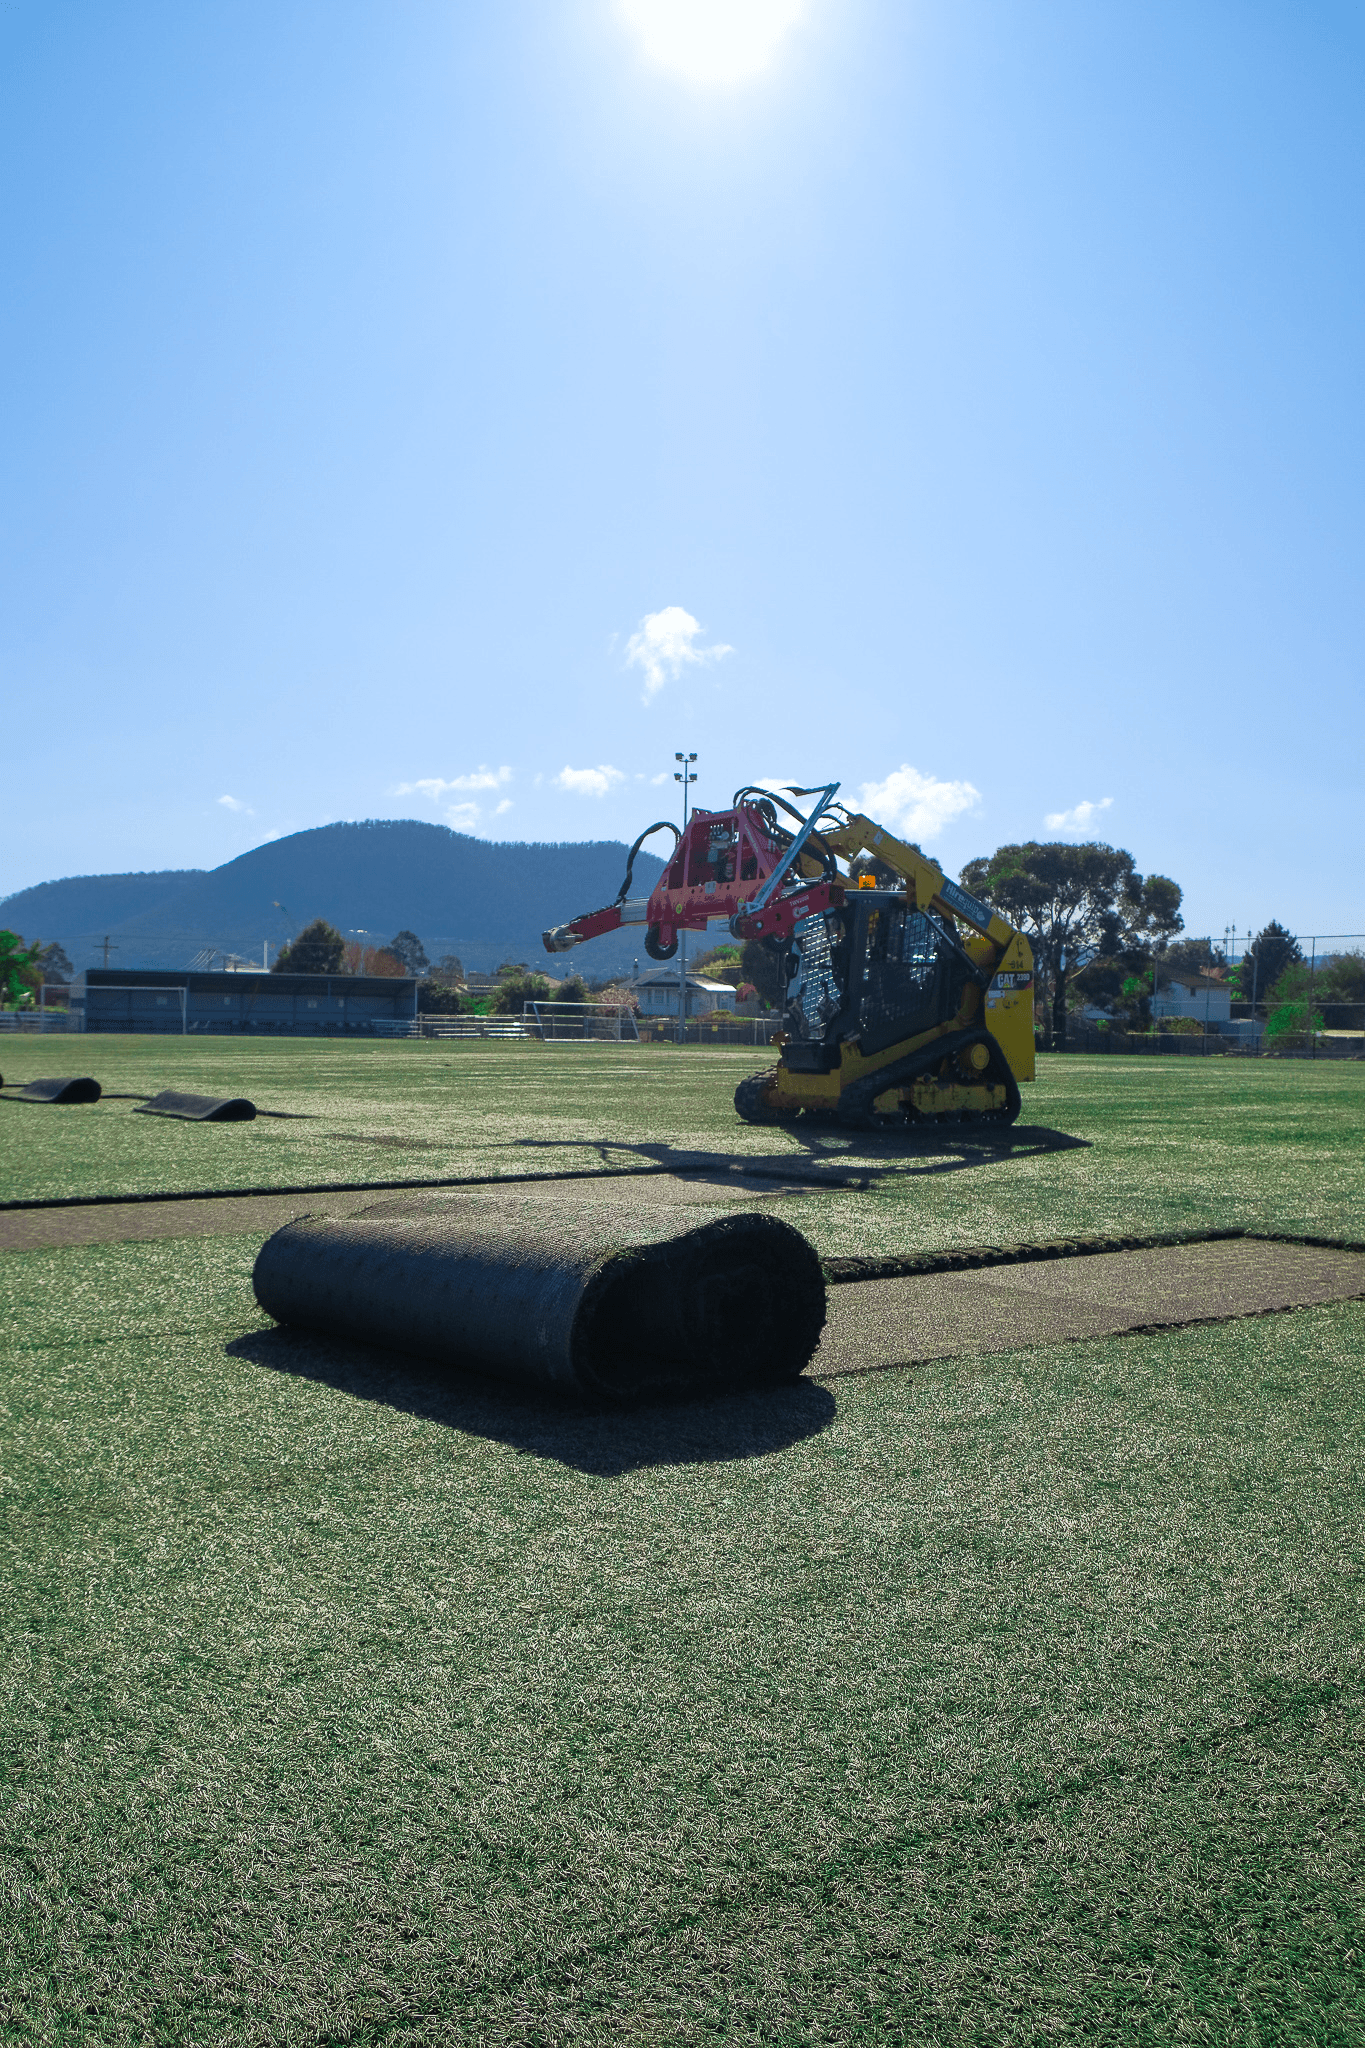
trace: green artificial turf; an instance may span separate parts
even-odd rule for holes
[[[1361,1684],[1365,1309],[1354,1303],[1241,1323],[965,1360],[706,1405],[597,1417],[424,1376],[396,1360],[265,1329],[248,1288],[256,1238],[18,1253],[6,1259],[0,2039],[26,2043],[763,2043],[931,2042],[1342,2043],[1365,2038]],[[1324,1113],[1303,1089],[1255,1098],[1290,1131]],[[1099,1090],[1075,1065],[1045,1085]]]
[[[822,1197],[802,1211],[826,1255],[896,1255],[944,1246],[1236,1226],[1361,1239],[1365,1230],[1365,1064],[1143,1057],[1042,1057],[1008,1156],[967,1143],[855,1137],[805,1121],[790,1129],[743,1125],[732,1110],[734,1085],[766,1057],[744,1049],[427,1042],[218,1041],[101,1037],[16,1041],[1,1048],[7,1077],[22,1079],[72,1065],[90,1067],[109,1092],[179,1086],[205,1093],[242,1094],[293,1117],[232,1125],[183,1124],[136,1114],[130,1099],[64,1108],[0,1101],[0,1198],[598,1170],[699,1158],[853,1176],[865,1189],[855,1197]],[[1057,1150],[1052,1133],[1084,1142]]]

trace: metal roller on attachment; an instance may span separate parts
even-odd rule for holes
[[[825,1319],[825,1285],[817,1252],[798,1231],[772,1215],[748,1212],[697,1222],[695,1209],[664,1209],[643,1216],[622,1204],[566,1201],[394,1203],[352,1218],[302,1218],[277,1231],[260,1250],[253,1275],[257,1302],[276,1321],[395,1349],[445,1365],[602,1402],[717,1393],[793,1380],[813,1357]]]

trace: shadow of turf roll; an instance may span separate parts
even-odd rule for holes
[[[590,1400],[632,1401],[716,1393],[791,1381],[810,1363],[825,1320],[825,1286],[818,1255],[800,1232],[770,1214],[741,1213],[698,1223],[694,1209],[635,1211],[624,1201],[547,1203],[509,1200],[414,1204],[409,1211],[344,1218],[302,1218],[275,1232],[259,1252],[252,1278],[258,1303],[275,1321],[385,1347],[521,1385],[549,1387]]]

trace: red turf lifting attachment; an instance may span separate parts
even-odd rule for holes
[[[820,797],[808,820],[780,796],[751,786],[737,792],[731,809],[714,814],[697,808],[684,836],[668,821],[659,821],[641,834],[630,851],[625,878],[615,903],[547,931],[542,937],[547,952],[557,952],[621,926],[645,925],[645,953],[660,961],[676,953],[678,929],[726,934],[740,940],[789,937],[796,922],[842,905],[846,891],[832,852],[814,826],[839,787],[836,782],[818,791],[794,791]],[[677,842],[672,859],[649,898],[629,898],[634,859],[645,839],[662,830],[672,830]],[[796,832],[788,831],[778,819],[779,808],[795,820]]]

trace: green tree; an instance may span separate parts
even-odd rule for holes
[[[439,981],[432,976],[422,980],[417,991],[417,1006],[420,1014],[458,1014],[467,1007],[462,990]]]
[[[26,949],[21,936],[6,929],[0,929],[0,1008],[30,1008],[34,999],[34,992],[41,980],[40,960],[43,949],[38,943]]]
[[[762,1003],[769,1008],[780,1008],[785,999],[786,990],[782,975],[783,948],[780,943],[761,938],[745,942],[741,957],[741,973],[744,980],[753,984]]]
[[[1235,972],[1240,1000],[1260,1004],[1268,1001],[1272,991],[1288,968],[1304,959],[1302,949],[1297,940],[1277,921],[1271,920],[1247,949]]]
[[[493,996],[491,1007],[494,1012],[520,1014],[527,1002],[548,1001],[557,999],[557,989],[544,974],[528,971],[506,974],[499,970],[499,982]]]
[[[1152,991],[1152,966],[1147,945],[1135,945],[1119,954],[1096,954],[1068,979],[1068,1007],[1087,1002],[1106,1007],[1131,1030],[1145,1029],[1150,1020],[1150,999]]]
[[[1316,983],[1316,994],[1328,1010],[1329,1028],[1355,1030],[1365,1026],[1365,954],[1354,950],[1333,956],[1324,965]]]
[[[727,981],[735,986],[742,977],[742,948],[737,942],[729,942],[711,949],[690,965],[689,970],[706,979],[717,981]]]
[[[1180,886],[1164,875],[1141,876],[1130,853],[1103,843],[1030,842],[1000,847],[993,856],[970,861],[960,874],[964,887],[988,900],[1027,935],[1034,949],[1035,965],[1050,999],[1049,1042],[1061,1050],[1066,1044],[1068,978],[1094,956],[1119,954],[1145,942],[1170,937],[1183,928]]]
[[[1226,966],[1226,960],[1222,950],[1206,938],[1178,940],[1164,949],[1161,959],[1161,970],[1163,983],[1169,978],[1179,979],[1183,975],[1210,975],[1221,976]]]
[[[422,943],[415,933],[404,928],[389,943],[387,950],[399,959],[404,974],[419,979],[431,972],[431,965]]]
[[[346,946],[342,933],[324,919],[317,919],[303,929],[293,942],[282,950],[273,965],[272,972],[278,973],[339,974],[342,970]]]
[[[1310,1030],[1315,1033],[1324,1030],[1325,1022],[1323,1014],[1309,999],[1320,994],[1320,990],[1307,962],[1301,959],[1290,962],[1266,996],[1267,1010],[1266,1039],[1277,1050],[1307,1044]]]
[[[455,987],[462,985],[465,980],[465,971],[460,957],[448,952],[440,957],[431,972],[439,977],[444,986]]]
[[[72,963],[64,948],[56,941],[50,942],[39,950],[36,963],[44,981],[50,985],[63,985],[69,981],[74,972]]]

